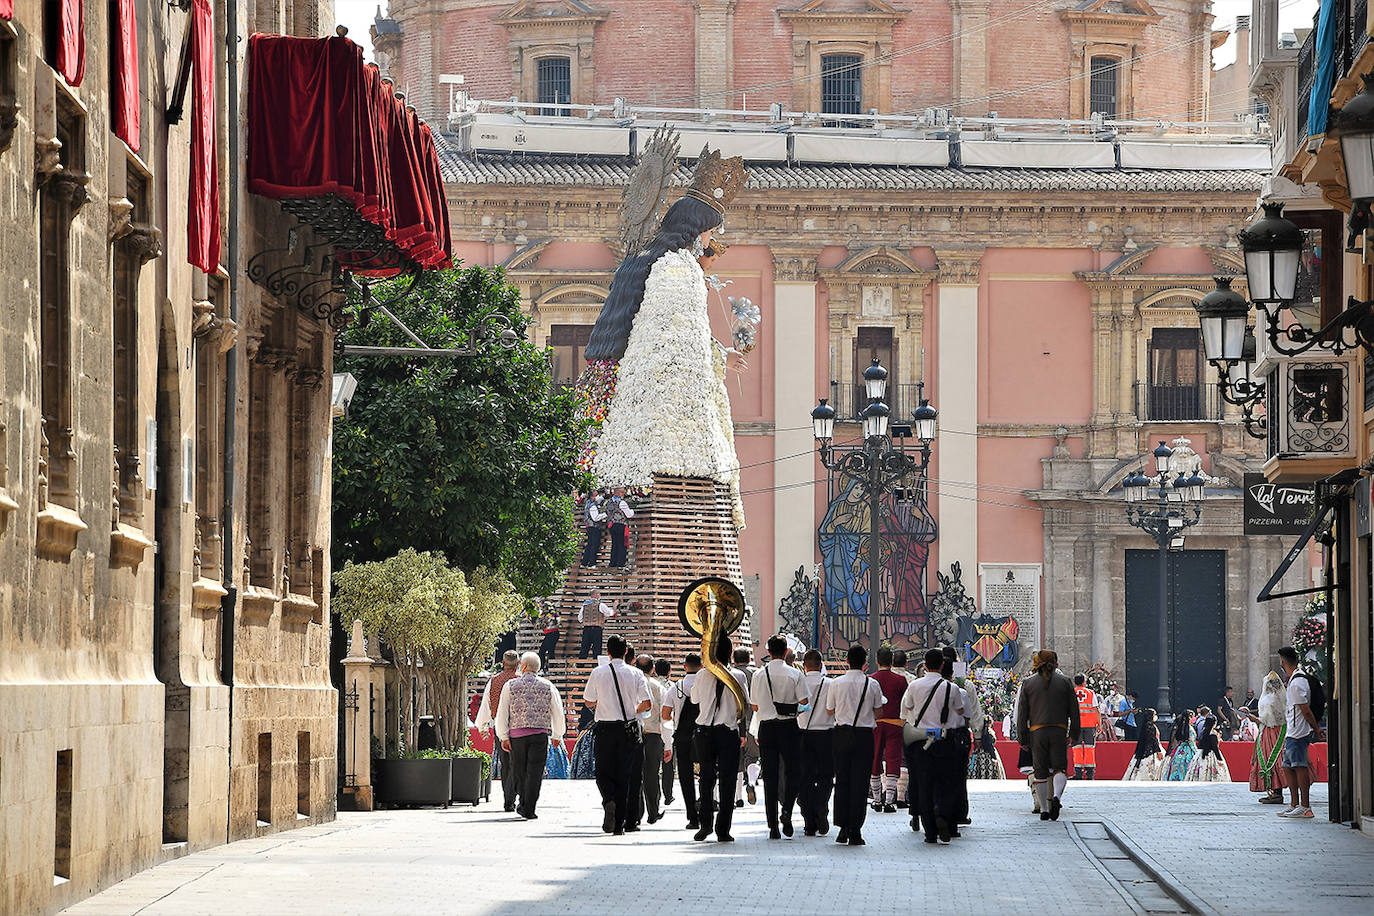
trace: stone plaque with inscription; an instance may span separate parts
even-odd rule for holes
[[[862,289],[861,314],[867,318],[875,318],[892,317],[894,313],[894,302],[893,289],[889,287],[880,287],[864,285]]]
[[[980,612],[997,617],[1009,615],[1015,618],[1019,628],[1018,643],[1022,650],[1022,658],[1027,659],[1041,647],[1041,603],[1040,584],[1042,573],[1042,564],[1007,564],[979,563],[980,589]]]

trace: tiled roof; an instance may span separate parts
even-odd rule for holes
[[[1266,175],[1250,170],[1127,170],[975,168],[904,166],[859,166],[837,165],[749,165],[749,187],[762,189],[918,191],[923,190],[1149,192],[1258,192]],[[449,185],[592,186],[624,186],[633,167],[626,160],[608,157],[567,157],[533,154],[494,154],[464,155],[446,141],[438,146],[443,179]],[[682,166],[674,177],[674,185],[687,185],[691,170]]]

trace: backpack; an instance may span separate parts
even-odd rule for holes
[[[1318,677],[1304,671],[1298,671],[1295,676],[1303,676],[1309,683],[1310,698],[1308,705],[1315,719],[1319,722],[1323,719],[1326,708],[1327,700],[1326,692],[1323,683]]]

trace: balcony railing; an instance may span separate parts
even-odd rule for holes
[[[1136,416],[1141,420],[1158,421],[1216,421],[1221,419],[1223,404],[1217,384],[1208,384],[1188,386],[1152,385],[1146,382],[1137,382],[1134,387]]]
[[[870,403],[862,383],[840,383],[832,382],[830,402],[837,412],[837,419],[841,422],[858,422],[861,418],[860,414]],[[919,401],[918,384],[889,384],[884,399],[891,411],[890,416],[892,422],[910,421]]]
[[[1298,148],[1303,145],[1308,135],[1308,123],[1312,88],[1315,72],[1315,51],[1316,31],[1315,27],[1306,37],[1299,51],[1297,73],[1298,86],[1297,93],[1297,130],[1296,135]]]
[[[1335,18],[1333,23],[1336,39],[1332,64],[1333,72],[1333,83],[1347,76],[1356,59],[1369,41],[1367,29],[1367,0],[1338,0],[1333,10]],[[1316,41],[1319,12],[1314,15],[1313,27],[1300,49],[1298,60],[1297,122],[1299,147],[1309,135],[1309,114],[1312,90],[1317,72]]]

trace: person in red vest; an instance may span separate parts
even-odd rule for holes
[[[1097,695],[1086,683],[1085,675],[1077,674],[1074,679],[1076,697],[1078,702],[1081,727],[1078,740],[1071,750],[1075,779],[1095,780],[1095,743],[1100,714]]]

